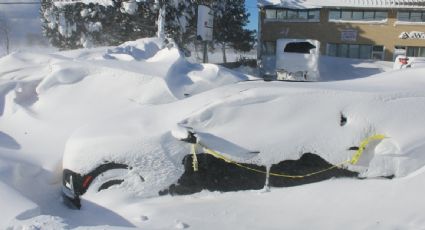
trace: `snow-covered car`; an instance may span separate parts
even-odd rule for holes
[[[160,105],[145,105],[81,128],[68,140],[63,158],[63,190],[65,199],[79,207],[81,197],[89,200],[105,191],[116,190],[134,193],[141,197],[153,197],[162,194],[190,194],[204,189],[218,191],[255,190],[269,186],[274,187],[291,186],[341,176],[379,177],[384,176],[404,176],[423,166],[425,158],[419,156],[425,149],[423,143],[425,135],[416,125],[425,123],[423,112],[425,105],[425,95],[421,87],[421,73],[405,70],[405,77],[401,82],[399,72],[393,72],[385,77],[373,77],[363,80],[323,83],[305,83],[298,85],[291,83],[247,82],[223,87],[176,102]],[[360,151],[364,151],[356,165],[347,162]],[[372,139],[366,146],[363,141],[378,135],[387,137]],[[381,87],[374,87],[387,83],[391,79],[398,83]],[[289,175],[294,177],[287,177],[278,175]]]
[[[277,80],[307,81],[317,81],[320,77],[318,65],[319,63],[320,41],[309,39],[278,39],[276,43],[276,70]]]
[[[396,58],[393,65],[393,69],[413,68],[421,68],[425,67],[425,57],[409,57],[404,55],[400,55],[396,57]]]

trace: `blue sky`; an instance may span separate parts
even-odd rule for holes
[[[259,30],[257,29],[258,25],[258,10],[256,4],[257,4],[257,0],[245,0],[245,7],[246,7],[248,12],[251,14],[250,18],[250,22],[247,27],[248,29],[252,29]]]

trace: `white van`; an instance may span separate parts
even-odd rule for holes
[[[310,39],[278,39],[276,43],[276,70],[277,80],[311,81],[317,81],[320,77],[318,63],[319,63],[320,43],[319,41]]]

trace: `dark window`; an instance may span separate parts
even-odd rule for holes
[[[331,10],[329,13],[329,19],[333,19],[336,20],[341,19],[341,11],[337,10]]]
[[[425,11],[398,11],[397,14],[397,19],[398,21],[411,22],[425,22]]]
[[[318,10],[309,10],[308,13],[308,19],[311,20],[320,20],[320,11]]]
[[[285,21],[292,21],[311,22],[316,22],[320,21],[320,10],[316,9],[266,9],[265,14],[265,18],[273,20],[274,19]]]
[[[341,19],[346,20],[351,20],[352,18],[352,11],[344,10],[343,10],[341,15]]]
[[[295,10],[288,10],[287,13],[288,19],[298,19],[298,12]]]
[[[358,58],[363,59],[371,59],[372,55],[372,46],[370,45],[360,45],[360,57]]]
[[[407,56],[416,57],[425,57],[425,47],[407,47]]]
[[[266,19],[276,19],[276,10],[274,9],[267,9],[266,12]]]
[[[350,10],[348,9],[338,10],[334,9],[336,10],[330,10],[329,13],[329,20],[337,20],[358,21],[380,21],[384,20],[388,18],[388,12],[386,11],[376,11],[366,10],[362,11],[358,10]]]
[[[375,16],[375,12],[373,11],[365,11],[363,15],[364,20],[374,20]]]
[[[363,11],[353,11],[352,15],[352,19],[355,20],[363,20],[364,18]]]
[[[327,47],[327,55],[330,56],[337,56],[337,45],[335,44],[329,43]]]
[[[388,18],[388,13],[385,11],[376,11],[375,14],[375,20],[384,20]]]
[[[383,59],[384,53],[384,47],[382,46],[376,46],[360,44],[341,44],[329,43],[327,46],[327,55],[329,56],[344,57],[364,59]]]
[[[317,48],[315,46],[308,42],[291,42],[293,43],[288,43],[285,47],[284,52],[295,53],[302,53],[309,54],[311,49]]]
[[[411,12],[410,15],[410,21],[417,22],[421,22],[422,20],[422,13],[420,12]]]
[[[281,19],[279,20],[283,19],[286,19],[287,17],[287,11],[285,10],[278,10],[277,13],[277,19]]]

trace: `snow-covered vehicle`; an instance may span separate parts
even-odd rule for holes
[[[361,81],[347,81],[336,83],[304,83],[295,88],[293,84],[258,82],[247,82],[223,87],[176,102],[162,105],[145,105],[140,108],[124,111],[120,114],[79,129],[67,142],[63,160],[63,189],[66,199],[79,206],[81,196],[89,200],[101,193],[116,190],[134,193],[141,197],[153,197],[162,194],[188,194],[205,189],[215,191],[256,190],[266,186],[277,187],[297,185],[340,176],[378,177],[383,176],[404,176],[423,166],[425,158],[415,156],[425,150],[423,143],[425,132],[418,132],[417,124],[425,123],[421,108],[425,108],[425,95],[422,90],[412,89],[412,82],[421,81],[415,72],[406,71],[406,79],[400,80],[399,73],[395,72],[384,77],[376,77]],[[363,86],[384,84],[389,78],[400,83],[383,88]],[[364,151],[357,164],[346,163],[360,150]],[[363,141],[377,135],[388,137],[373,139],[366,146]],[[278,175],[290,175],[290,178]]]
[[[416,68],[421,68],[425,67],[425,57],[409,57],[404,55],[400,55],[398,56],[397,56],[394,62],[393,69]]]
[[[276,73],[278,81],[279,80],[312,81],[317,81],[320,77],[318,65],[319,61],[320,43],[319,41],[310,39],[278,39],[276,43]]]

